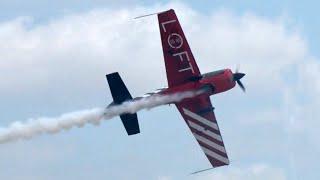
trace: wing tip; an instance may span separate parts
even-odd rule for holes
[[[194,175],[200,173],[214,169],[216,167],[212,167],[210,168],[205,169],[201,170],[198,170],[194,172],[190,173],[190,175]]]
[[[154,13],[147,14],[135,17],[132,19],[137,19],[150,16],[155,15],[162,14],[166,12],[173,11],[174,13],[174,9],[168,9],[170,10],[162,11]]]
[[[120,74],[117,72],[114,72],[106,74],[107,79],[109,77],[115,76]]]

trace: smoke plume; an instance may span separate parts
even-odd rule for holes
[[[28,139],[33,137],[44,133],[48,133],[52,134],[60,132],[62,130],[68,130],[74,127],[82,127],[89,123],[97,125],[103,120],[110,119],[121,114],[128,113],[134,113],[140,110],[145,109],[150,109],[162,105],[170,103],[178,102],[186,98],[190,98],[198,95],[202,93],[201,91],[189,91],[187,92],[178,93],[170,95],[155,95],[144,98],[138,100],[126,102],[122,104],[118,105],[114,105],[107,108],[96,108],[88,110],[85,110],[68,113],[63,114],[58,117],[49,118],[45,117],[30,119],[25,122],[15,122],[10,125],[6,128],[0,128],[0,143],[4,143],[13,141],[21,139]]]

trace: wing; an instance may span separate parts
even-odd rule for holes
[[[168,82],[168,86],[171,87],[179,85],[184,83],[190,79],[194,77],[200,77],[200,72],[187,41],[184,34],[176,15],[174,11],[175,10],[171,10],[159,13],[158,16],[160,32],[162,44],[163,52],[165,63]]]
[[[196,139],[213,167],[217,167],[227,165],[229,164],[229,160],[226,152],[222,137],[214,114],[212,105],[209,96],[205,95],[201,95],[194,98],[184,100],[179,103],[175,103],[180,112],[190,129]]]

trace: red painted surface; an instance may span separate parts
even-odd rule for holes
[[[210,77],[204,77],[204,78],[194,82],[190,81],[180,85],[165,89],[161,92],[158,94],[172,94],[174,93],[188,91],[197,90],[206,85],[211,85],[215,88],[214,92],[208,94],[209,96],[223,92],[224,92],[231,89],[236,85],[235,81],[232,80],[232,71],[229,69],[227,69],[221,74]]]
[[[205,93],[192,98],[185,99],[180,102],[175,104],[193,134],[213,167],[217,167],[229,164],[228,156],[226,152],[220,131],[216,119],[210,99],[210,95],[221,93],[233,88],[236,84],[233,73],[230,69],[226,69],[201,75],[198,67],[174,10],[170,10],[158,14],[159,25],[163,52],[165,63],[168,82],[168,87],[157,94],[173,94],[178,92],[182,92],[202,89],[204,87],[212,87],[212,92],[210,89]]]
[[[205,85],[211,84],[215,89],[214,94],[220,93],[228,90],[234,87],[235,83],[232,79],[232,73],[230,69],[226,69],[223,73],[215,76],[202,78],[202,79],[196,82],[191,82],[189,78],[202,76],[200,72],[188,43],[174,10],[171,10],[158,14],[159,25],[164,58],[165,62],[168,85],[169,89],[168,89],[161,93],[167,94],[181,91],[194,90],[201,87]]]
[[[158,14],[159,25],[162,44],[164,60],[165,60],[166,70],[168,82],[168,87],[173,87],[179,85],[184,84],[186,79],[195,76],[199,76],[200,72],[192,53],[188,43],[182,29],[175,13],[173,10],[170,10],[165,12]]]

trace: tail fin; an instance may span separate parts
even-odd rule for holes
[[[126,101],[128,101],[132,99],[132,97],[127,88],[123,82],[120,76],[116,71],[115,73],[107,74],[106,76],[109,86],[113,99],[113,103],[111,104],[115,105],[120,104]],[[140,130],[137,115],[136,113],[132,114],[126,113],[128,114],[124,114],[120,115],[120,117],[128,135],[132,135],[140,133]]]

